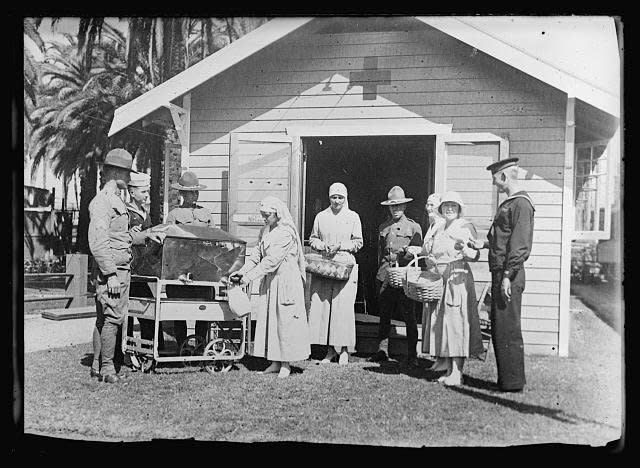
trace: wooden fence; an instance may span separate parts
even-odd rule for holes
[[[76,307],[83,307],[87,305],[88,297],[94,294],[87,292],[88,280],[88,254],[66,254],[66,273],[24,273],[24,288],[33,287],[42,285],[42,281],[52,280],[64,278],[64,292],[61,294],[25,294],[24,298],[24,302],[55,301],[67,300],[65,308]]]

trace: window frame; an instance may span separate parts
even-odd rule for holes
[[[606,240],[610,239],[611,227],[611,204],[612,162],[612,158],[610,146],[611,140],[595,140],[590,142],[575,143],[574,160],[573,189],[573,240]],[[604,208],[604,230],[578,230],[576,219],[577,205],[576,201],[577,191],[578,167],[578,155],[580,150],[586,148],[590,148],[593,155],[593,149],[598,146],[606,147],[603,153],[606,158],[605,168],[606,172],[602,178],[604,185],[603,189],[605,201]]]

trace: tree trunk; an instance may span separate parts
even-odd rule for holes
[[[97,166],[93,157],[85,170],[81,172],[80,179],[80,200],[79,215],[76,238],[75,252],[90,254],[88,239],[89,215],[89,205],[97,193],[96,187],[97,183]]]
[[[165,144],[164,137],[153,137],[149,139],[150,149],[150,167],[151,171],[150,176],[150,214],[152,225],[161,224],[163,219],[164,187],[164,158]],[[160,128],[153,128],[152,131],[160,133]]]

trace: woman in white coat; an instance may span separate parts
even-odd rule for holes
[[[306,278],[305,261],[301,241],[290,213],[284,202],[274,197],[269,196],[264,198],[260,204],[260,211],[266,225],[260,233],[257,247],[240,270],[231,274],[229,280],[245,285],[252,281],[260,280],[259,295],[259,305],[256,324],[253,355],[268,359],[272,363],[263,373],[278,373],[278,377],[287,377],[290,373],[289,362],[305,360],[310,356],[309,336],[304,294],[304,282]]]
[[[439,358],[431,370],[447,370],[447,373],[438,380],[448,386],[456,386],[462,384],[462,371],[466,358],[480,355],[485,351],[482,342],[473,275],[467,261],[476,261],[479,256],[478,252],[466,246],[469,239],[476,237],[475,226],[460,216],[464,205],[459,194],[455,192],[446,192],[442,197],[438,210],[445,220],[437,227],[431,240],[426,239],[423,248],[409,246],[408,250],[415,255],[428,255],[428,264],[436,266],[444,281],[443,295],[435,308],[425,304],[423,324],[423,352]]]
[[[362,228],[359,215],[348,207],[347,188],[341,183],[333,183],[329,189],[330,206],[316,215],[310,237],[310,247],[321,254],[324,258],[354,264],[349,280],[343,281],[312,275],[310,290],[311,301],[308,315],[311,344],[327,345],[327,354],[321,363],[329,363],[339,355],[339,364],[344,365],[348,363],[349,350],[355,349],[356,338],[354,305],[358,286],[358,266],[353,255],[363,246]]]

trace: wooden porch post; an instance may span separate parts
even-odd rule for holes
[[[560,289],[559,332],[559,356],[568,357],[569,346],[570,310],[571,251],[571,244],[573,236],[574,224],[574,166],[575,144],[575,98],[568,96],[566,110],[565,147],[563,194],[562,209],[561,254]]]

